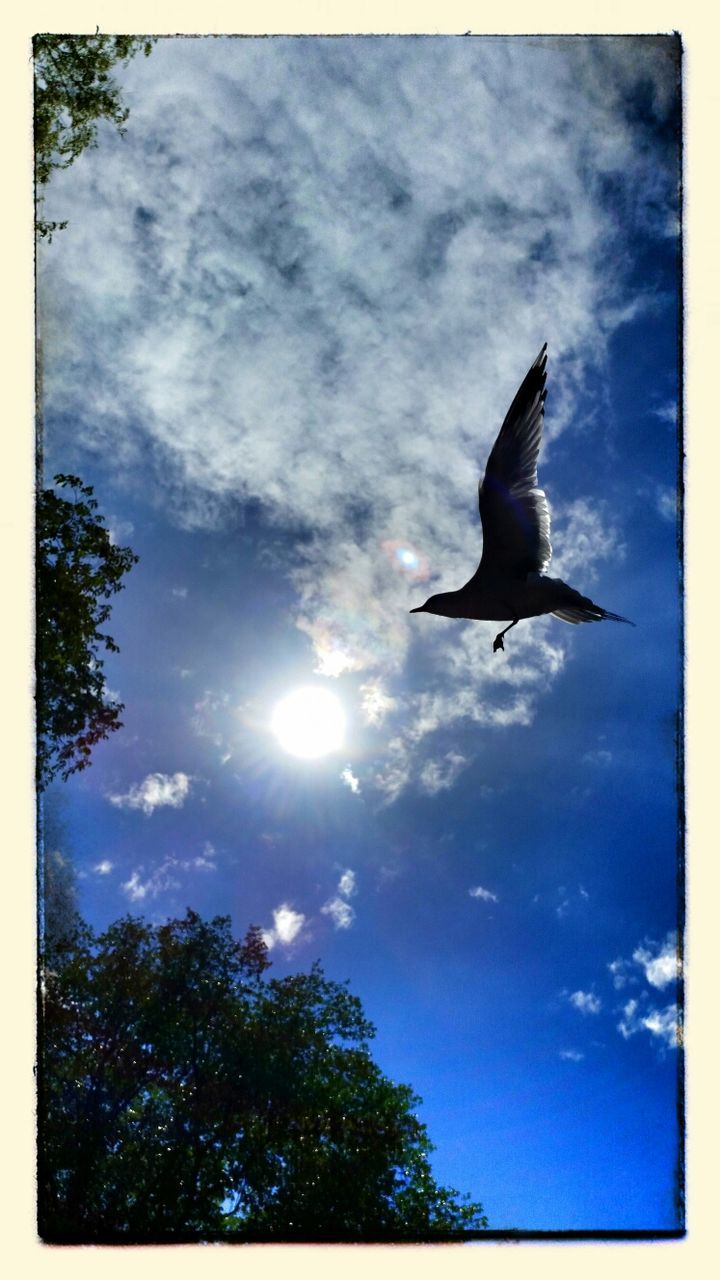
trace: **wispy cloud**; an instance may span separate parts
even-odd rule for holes
[[[602,767],[607,767],[612,763],[613,757],[612,752],[605,748],[598,748],[584,754],[581,762]]]
[[[292,944],[298,937],[307,919],[304,914],[296,911],[287,903],[283,903],[273,911],[273,927],[262,931],[262,936],[266,946],[271,949],[279,943],[285,946]]]
[[[580,1012],[585,1015],[595,1015],[599,1013],[602,1006],[602,1001],[598,996],[591,992],[585,992],[581,990],[577,990],[568,997],[571,1004]]]
[[[666,486],[658,486],[655,496],[656,508],[660,516],[665,520],[669,522],[673,522],[677,519],[678,513],[678,496],[676,490],[670,488]]]
[[[479,885],[469,889],[469,895],[474,898],[489,902],[497,903],[499,901],[498,896],[487,889]]]
[[[628,960],[618,957],[617,959],[609,963],[607,967],[612,977],[613,985],[616,990],[621,990],[630,983],[637,980],[633,970],[633,966]]]
[[[579,1062],[583,1060],[585,1056],[584,1053],[575,1049],[559,1050],[559,1057],[565,1061]]]
[[[157,808],[164,807],[181,808],[189,793],[191,780],[190,776],[181,771],[171,775],[156,773],[148,775],[142,782],[132,785],[126,794],[110,794],[108,798],[111,804],[120,808],[140,809],[149,817]]]
[[[132,871],[128,879],[121,884],[121,891],[133,902],[155,899],[163,893],[170,893],[179,889],[184,878],[194,871],[208,872],[217,870],[217,865],[213,859],[215,851],[210,843],[206,842],[202,854],[183,858],[171,854],[146,874],[143,864]]]
[[[93,866],[92,870],[99,875],[107,875],[112,871],[114,863],[108,859],[104,859]]]
[[[434,795],[453,786],[457,778],[468,762],[467,758],[458,752],[449,750],[442,758],[428,760],[421,769],[419,775],[420,788],[430,795]]]

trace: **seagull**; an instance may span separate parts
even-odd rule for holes
[[[546,398],[547,342],[522,382],[510,407],[488,459],[485,474],[479,486],[479,510],[483,533],[483,549],[479,566],[467,583],[458,590],[435,594],[411,613],[427,612],[447,617],[510,622],[494,639],[493,652],[504,649],[504,636],[522,619],[550,613],[569,624],[607,620],[635,625],[628,619],[606,610],[558,578],[545,576],[552,556],[549,511],[544,491],[538,487],[537,467]]]

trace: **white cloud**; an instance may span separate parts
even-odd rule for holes
[[[110,542],[114,545],[124,545],[134,532],[134,526],[132,522],[111,515],[108,519],[108,531]]]
[[[647,1007],[647,997],[645,993],[640,999],[631,999],[623,1007],[618,1029],[624,1039],[628,1039],[643,1029],[661,1041],[666,1047],[673,1048],[681,1043],[681,1030],[677,1005],[673,1003],[660,1010],[653,1007]]]
[[[336,929],[345,929],[350,927],[355,917],[355,911],[347,900],[356,893],[356,880],[355,873],[349,868],[342,873],[337,888],[337,893],[326,902],[321,908],[322,913],[331,916]]]
[[[497,903],[499,901],[498,896],[487,889],[479,885],[468,890],[469,894],[471,897],[485,901]]]
[[[341,773],[341,780],[348,786],[349,786],[353,794],[359,794],[361,789],[359,780],[353,773],[350,766],[346,766]]]
[[[583,1061],[585,1055],[583,1052],[573,1049],[559,1050],[559,1057],[564,1060],[575,1062]]]
[[[154,899],[162,893],[177,890],[180,886],[180,881],[175,877],[180,864],[174,857],[168,857],[153,872],[144,879],[142,877],[143,867],[134,870],[126,882],[121,883],[121,891],[133,902],[139,902],[148,899]]]
[[[355,874],[351,869],[347,869],[343,873],[338,884],[338,892],[346,897],[352,896],[356,891],[356,879]]]
[[[273,925],[271,929],[262,931],[262,936],[266,946],[271,949],[278,943],[288,946],[297,938],[306,920],[304,913],[297,912],[285,902],[273,911]]]
[[[679,959],[677,947],[677,937],[675,931],[670,931],[663,944],[649,944],[637,947],[633,954],[633,960],[643,968],[645,978],[649,984],[658,989],[662,989],[670,983],[677,980],[679,973]]]
[[[157,773],[148,775],[141,783],[132,785],[126,794],[112,794],[108,796],[111,804],[121,808],[141,809],[149,817],[157,807],[181,808],[189,793],[191,777],[183,772],[178,772],[172,775]]]
[[[585,992],[578,990],[568,997],[571,1004],[579,1011],[584,1014],[598,1014],[602,1006],[601,999],[592,992]]]
[[[183,586],[184,587],[173,587],[171,590],[171,594],[174,598],[181,599],[186,599],[188,594],[188,588]]]
[[[112,450],[117,471],[148,488],[147,447],[162,460],[163,496],[173,518],[184,527],[218,523],[229,503],[254,497],[277,527],[305,530],[286,566],[298,594],[296,621],[314,644],[317,668],[330,676],[357,670],[384,692],[365,698],[369,724],[400,713],[401,758],[378,772],[378,785],[392,799],[428,765],[423,738],[464,718],[494,729],[532,722],[538,697],[559,673],[572,632],[555,621],[522,622],[503,656],[493,655],[491,625],[450,623],[406,612],[427,593],[460,585],[476,565],[482,538],[467,518],[482,463],[521,377],[547,337],[551,350],[548,438],[601,425],[605,406],[586,394],[587,372],[601,370],[610,339],[629,314],[620,272],[606,267],[625,258],[623,237],[641,226],[665,235],[676,193],[650,133],[628,123],[627,104],[640,82],[649,85],[658,119],[674,90],[673,69],[662,50],[630,41],[470,41],[382,40],[165,41],[120,74],[132,106],[132,128],[125,141],[112,136],[49,186],[47,215],[71,219],[67,231],[39,253],[39,305],[56,338],[46,353],[45,396],[57,421],[73,423],[68,453]],[[551,493],[555,571],[587,590],[599,563],[621,553],[621,535],[593,496]],[[411,687],[401,708],[386,691],[404,667],[411,644],[429,688],[441,673],[442,692],[428,696]],[[428,588],[394,568],[385,548],[410,546],[429,574]],[[605,205],[597,192],[610,184],[618,194]]]
[[[107,875],[112,871],[114,863],[108,859],[103,859],[92,868],[95,873],[101,875]]]
[[[355,917],[355,911],[346,900],[338,896],[335,896],[327,901],[321,909],[322,913],[329,915],[332,919],[336,928],[341,929],[349,928]]]
[[[629,985],[636,985],[639,980],[638,970],[642,970],[642,975],[649,985],[657,989],[662,989],[680,977],[680,962],[677,943],[677,933],[673,930],[668,932],[662,944],[647,940],[635,948],[631,960],[621,957],[617,958],[607,966],[612,978],[615,989],[620,990]]]

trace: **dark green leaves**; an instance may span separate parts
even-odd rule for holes
[[[90,488],[74,476],[57,475],[55,485],[70,492],[70,498],[46,488],[38,494],[36,516],[36,641],[37,779],[40,790],[57,774],[64,778],[88,766],[93,747],[122,725],[118,717],[123,707],[106,693],[102,656],[104,652],[118,652],[114,639],[103,629],[111,614],[110,598],[122,588],[122,578],[139,558],[129,549],[113,545]]]
[[[334,1241],[427,1240],[452,1238],[487,1224],[480,1207],[435,1184],[428,1161],[432,1146],[415,1112],[420,1100],[409,1087],[392,1083],[372,1061],[368,1044],[375,1032],[346,986],[327,980],[317,964],[308,973],[265,981],[266,954],[256,929],[240,945],[233,940],[227,917],[205,922],[189,911],[185,918],[154,927],[128,916],[97,938],[84,927],[45,957],[41,1068],[40,1226],[44,1240],[61,1242],[151,1243],[201,1240]]]

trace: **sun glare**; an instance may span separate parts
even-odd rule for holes
[[[320,687],[308,686],[294,691],[277,704],[272,715],[272,729],[278,741],[285,751],[296,756],[307,759],[319,758],[340,748],[343,744],[345,729],[345,718],[343,708],[337,696],[328,690]]]

